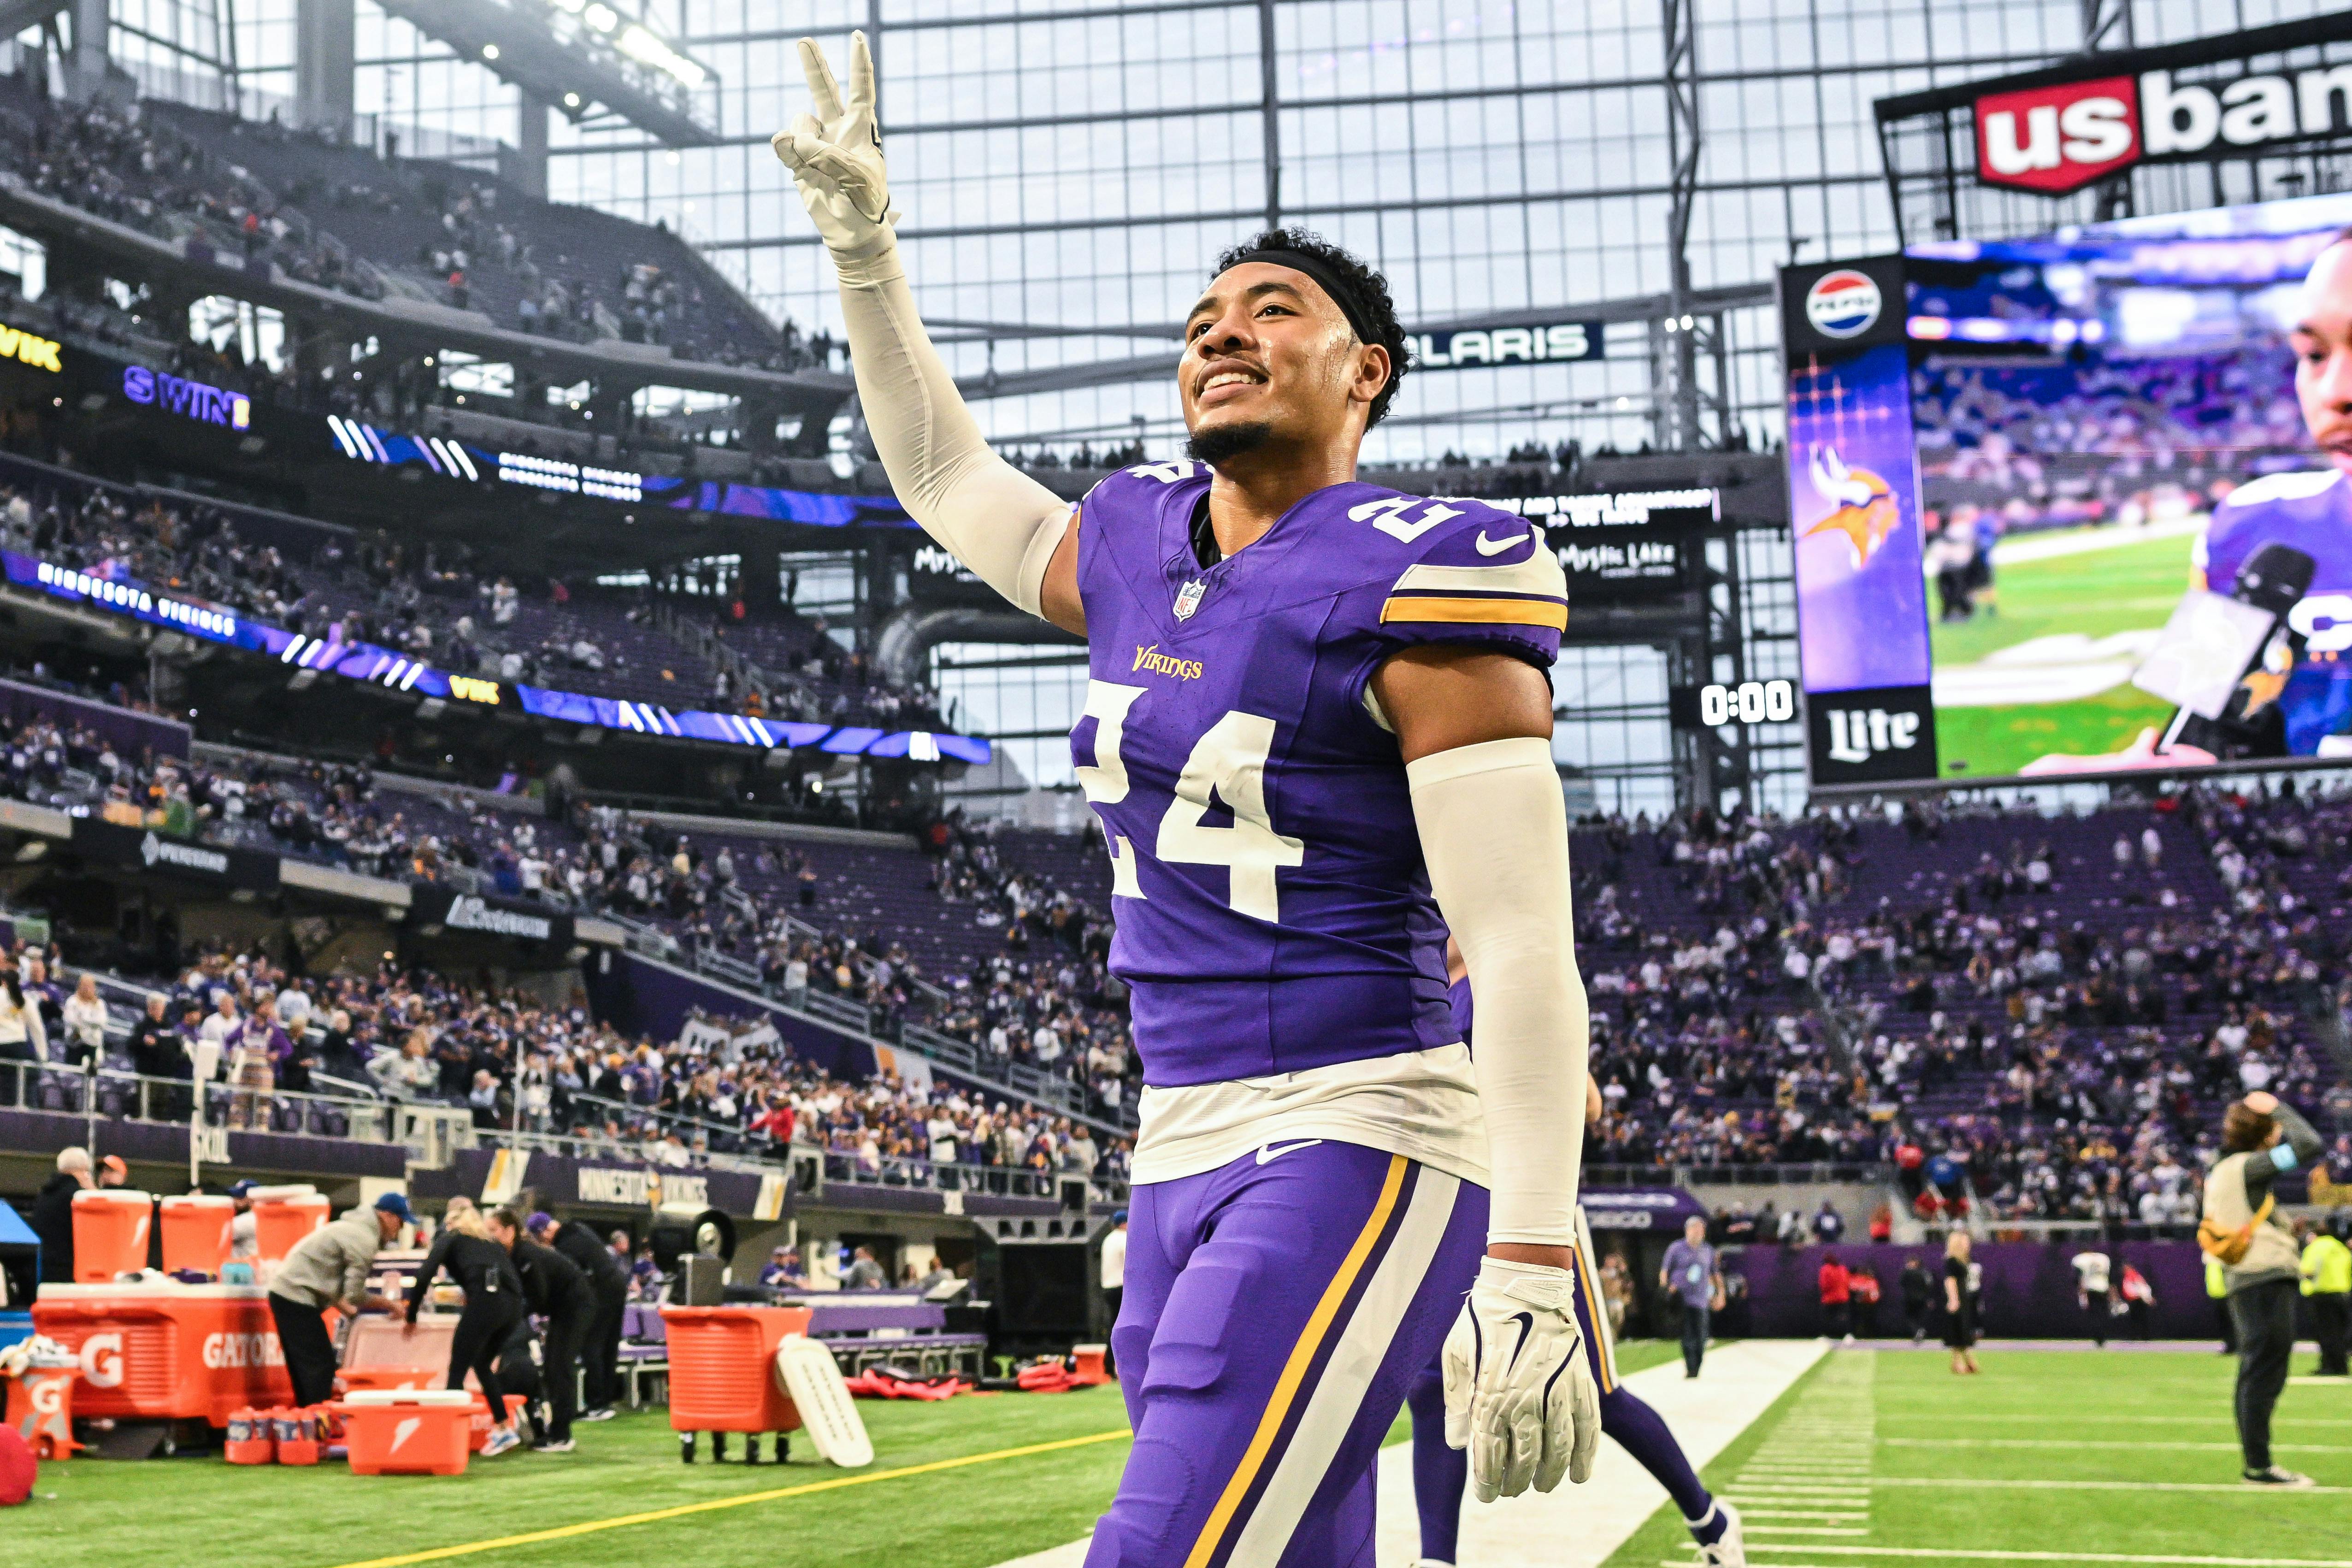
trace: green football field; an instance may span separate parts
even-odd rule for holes
[[[247,1562],[283,1568],[447,1562],[508,1566],[726,1568],[759,1563],[982,1568],[1080,1537],[1108,1500],[1128,1448],[1121,1402],[1106,1387],[1066,1395],[968,1397],[940,1405],[861,1402],[878,1455],[871,1470],[836,1471],[801,1453],[789,1467],[681,1466],[664,1416],[654,1411],[579,1429],[580,1453],[478,1461],[462,1479],[357,1478],[336,1465],[304,1470],[231,1468],[211,1458],[43,1466],[34,1504],[0,1515],[0,1563],[57,1568]],[[1939,1353],[1848,1351],[1829,1355],[1711,1466],[1706,1479],[1746,1509],[1753,1562],[1780,1568],[1908,1568],[1925,1563],[2304,1564],[2352,1568],[2352,1386],[2291,1385],[2281,1405],[2278,1458],[2325,1483],[2309,1494],[2256,1494],[2239,1488],[2228,1404],[2233,1363],[2207,1353],[1985,1352],[1980,1377],[1954,1379]],[[1688,1540],[1668,1509],[1612,1557],[1610,1568],[1651,1568],[1689,1561]],[[1671,1345],[1621,1345],[1623,1371],[1673,1358]]]
[[[1830,1355],[1702,1473],[1704,1480],[1744,1510],[1751,1562],[1772,1568],[1892,1568],[1924,1563],[2154,1564],[2352,1568],[2352,1384],[2291,1384],[2281,1400],[2273,1436],[2275,1462],[2314,1477],[2319,1488],[2292,1494],[2242,1488],[2231,1408],[2235,1360],[2203,1352],[1980,1352],[1980,1374],[1955,1377],[1943,1352],[1842,1351]],[[1693,1560],[1688,1536],[1668,1509],[1612,1555],[1608,1568],[1653,1568]],[[2312,1357],[2300,1353],[2294,1370],[2307,1373]]]
[[[2030,640],[2074,634],[2095,641],[2116,633],[2161,627],[2187,587],[2193,535],[2184,534],[2005,564],[1998,568],[1998,614],[1980,613],[1969,621],[1932,624],[1931,645],[1937,671],[1970,665]],[[2053,752],[2092,754],[2122,749],[2143,729],[2168,721],[2171,707],[2126,684],[2084,700],[1979,707],[1938,707],[1937,721],[1938,753],[1945,777],[1996,777],[2015,774],[2028,763]],[[2032,543],[2065,542],[2068,534],[2034,535]],[[1930,583],[1930,614],[1936,609]]]

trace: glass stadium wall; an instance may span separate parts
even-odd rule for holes
[[[1877,97],[2031,68],[2084,47],[2170,42],[2317,14],[2322,0],[1145,0],[1121,6],[1071,0],[652,0],[653,16],[724,79],[719,145],[672,151],[629,129],[551,128],[551,194],[679,230],[702,246],[774,317],[838,331],[830,274],[766,138],[804,105],[793,40],[814,33],[839,60],[853,26],[876,38],[902,237],[925,310],[960,373],[1013,377],[1164,353],[1215,252],[1271,220],[1305,224],[1379,260],[1409,322],[1662,295],[1676,281],[1671,235],[1678,200],[1687,205],[1687,287],[1752,285],[1786,261],[1886,249],[1895,237],[1870,110]],[[1367,449],[1375,462],[1491,457],[1530,444],[1632,450],[1667,435],[1656,399],[1659,322],[1612,324],[1602,360],[1570,364],[1422,373]],[[252,111],[292,96],[294,0],[114,0],[127,27],[117,52],[161,92],[233,94]],[[517,136],[516,89],[360,0],[356,107],[413,152],[465,154]],[[1656,649],[1579,649],[1561,669],[1561,758],[1590,766],[1601,807],[1654,810],[1675,804],[1676,770]],[[992,437],[1024,453],[1141,439],[1157,457],[1180,439],[1172,386],[1157,374],[1062,378],[980,405]],[[1779,436],[1778,331],[1768,307],[1727,312],[1719,346],[1728,424],[1757,442]],[[1741,595],[1748,673],[1787,673],[1786,551],[1749,538],[1727,594]],[[1041,729],[1084,670],[1045,658],[947,677],[972,710],[1001,705],[1016,729]],[[1801,761],[1787,748],[1757,760],[1759,801],[1786,808],[1802,795]],[[221,37],[209,89],[192,46],[209,16]],[[1699,141],[1687,159],[1669,105],[1679,87]],[[1014,748],[1051,773],[1050,737]],[[942,659],[942,668],[996,657],[975,648]],[[1685,52],[1669,35],[1686,15]]]

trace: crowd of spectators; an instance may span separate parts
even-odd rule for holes
[[[2093,355],[2042,365],[1988,365],[1965,360],[1930,360],[1915,374],[1914,414],[1925,500],[1939,510],[1960,503],[1992,508],[2008,529],[2104,522],[2137,525],[2204,510],[2238,485],[2281,463],[2304,467],[2308,446],[2292,384],[2294,356],[2283,340],[2264,333],[2227,350],[2113,360]]]
[[[0,957],[0,990],[34,1016],[24,1058],[58,1068],[90,1059],[158,1079],[192,1080],[202,1043],[215,1046],[214,1079],[228,1088],[230,1126],[295,1129],[313,1124],[291,1095],[353,1096],[373,1086],[388,1097],[467,1109],[477,1128],[571,1139],[606,1153],[677,1168],[725,1156],[779,1159],[794,1146],[824,1150],[832,1176],[891,1184],[989,1185],[991,1171],[1125,1178],[1128,1143],[1024,1103],[916,1076],[845,1083],[795,1058],[772,1029],[695,1022],[669,1043],[631,1037],[589,1016],[578,995],[464,984],[387,955],[371,973],[299,978],[257,952],[205,953],[154,987],[142,1016],[110,1008],[90,982],[61,985],[62,955],[13,942]],[[0,1086],[12,1104],[20,1089],[13,1073]]]

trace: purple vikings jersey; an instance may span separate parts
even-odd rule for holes
[[[2301,649],[2278,697],[2290,754],[2320,754],[2324,742],[2352,728],[2352,666],[2345,657],[2352,646],[2352,487],[2340,473],[2331,470],[2267,476],[2239,488],[2215,510],[2195,550],[2196,583],[2227,594],[2245,561],[2265,543],[2284,543],[2309,554],[2316,566],[2310,588],[2288,615],[2288,627],[2303,640]]]
[[[1398,744],[1368,709],[1366,683],[1387,656],[1417,644],[1474,644],[1549,667],[1566,621],[1564,574],[1528,521],[1472,500],[1425,500],[1362,482],[1327,487],[1297,503],[1258,542],[1205,569],[1193,553],[1191,527],[1211,485],[1205,467],[1183,461],[1131,468],[1106,478],[1083,501],[1078,568],[1092,676],[1072,743],[1078,779],[1102,822],[1113,860],[1116,929],[1110,968],[1131,987],[1132,1026],[1149,1085],[1166,1088],[1265,1076],[1452,1045],[1442,923],[1430,891]]]

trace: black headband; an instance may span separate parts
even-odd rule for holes
[[[1310,276],[1345,315],[1359,340],[1368,345],[1379,341],[1370,325],[1370,318],[1356,285],[1320,258],[1301,250],[1276,247],[1250,251],[1234,258],[1229,267],[1257,262],[1289,268]]]

